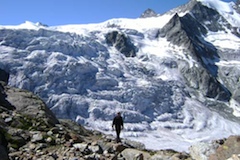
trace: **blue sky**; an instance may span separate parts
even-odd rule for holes
[[[103,22],[104,21],[113,18],[136,18],[140,16],[147,8],[151,8],[158,13],[163,13],[171,9],[188,2],[188,0],[0,0],[0,25],[14,25],[23,23],[26,21],[37,22],[41,22],[50,26],[58,25],[71,24],[82,24]],[[223,0],[228,2],[232,0],[230,0]]]

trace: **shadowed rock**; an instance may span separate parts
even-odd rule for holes
[[[136,55],[137,50],[135,46],[134,46],[129,37],[128,37],[124,34],[117,31],[115,31],[108,33],[106,36],[106,41],[109,46],[114,46],[118,51],[122,53],[127,57],[135,57]]]
[[[8,73],[5,71],[1,69],[0,70],[0,81],[2,81],[6,83],[7,85],[9,78],[9,73]]]

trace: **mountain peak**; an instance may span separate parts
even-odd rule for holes
[[[189,2],[183,5],[173,9],[166,13],[172,15],[176,14],[174,13],[178,13],[178,15],[182,17],[183,16],[187,13],[196,13],[204,18],[205,16],[212,17],[214,13],[218,18],[224,19],[226,19],[222,21],[226,21],[234,27],[238,27],[240,25],[239,21],[240,19],[239,10],[240,10],[238,5],[239,5],[240,2],[238,1],[237,0],[236,4],[233,2],[224,2],[220,0],[190,0]],[[202,11],[203,9],[204,11],[204,12]]]
[[[144,18],[155,17],[159,16],[155,11],[149,8],[143,12],[140,17],[140,18]]]
[[[233,11],[233,9],[231,3],[220,1],[222,0],[195,0],[199,2],[200,2],[204,5],[208,7],[221,12],[232,13]]]
[[[48,25],[41,22],[38,22],[34,24],[37,26],[42,27],[48,27]]]

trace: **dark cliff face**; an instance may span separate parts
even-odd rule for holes
[[[0,82],[0,107],[1,109],[0,110],[12,110],[17,109],[6,99],[7,97],[7,95],[5,91],[3,82]]]
[[[200,23],[204,26],[210,31],[214,32],[221,31],[225,31],[227,27],[227,29],[234,29],[223,16],[222,16],[215,10],[204,5],[200,2],[195,0],[192,0],[187,3],[174,9],[167,12],[168,14],[177,13],[185,13],[187,12],[191,14],[193,18],[194,18]]]
[[[191,15],[200,23],[204,26],[205,26],[207,30],[214,32],[222,31],[223,32],[227,32],[227,30],[231,30],[232,34],[236,35],[236,36],[240,37],[239,28],[239,27],[230,26],[232,25],[220,14],[215,10],[206,6],[205,6],[200,2],[198,2],[194,0],[193,0],[191,1],[190,1],[187,9],[185,8],[187,10],[189,10]],[[233,6],[238,13],[240,13],[240,10],[239,1],[236,1],[237,5],[235,7]]]
[[[5,85],[8,83],[9,75],[10,74],[5,71],[1,69],[0,70],[0,108],[1,108],[0,110],[11,110],[16,109],[7,99],[6,100],[7,96],[4,86]]]
[[[2,81],[6,83],[7,85],[9,77],[9,73],[8,73],[5,71],[1,69],[0,70],[0,81]]]
[[[183,28],[183,26],[180,19],[182,19],[177,15],[179,14],[175,14],[171,20],[160,30],[157,36],[158,37],[165,37],[166,39],[174,44],[179,46],[182,45],[188,48],[189,49],[191,48],[191,44],[190,39],[187,34],[187,33]]]
[[[181,71],[183,75],[186,79],[190,86],[201,90],[204,95],[211,98],[216,98],[220,100],[224,100],[228,101],[232,95],[225,86],[218,82],[217,78],[218,74],[218,68],[215,64],[215,62],[218,62],[220,57],[219,58],[218,52],[214,45],[204,40],[203,36],[204,37],[207,33],[209,31],[215,32],[224,30],[224,27],[230,28],[230,24],[216,11],[212,9],[202,5],[201,3],[191,1],[190,13],[180,17],[176,14],[163,28],[159,30],[157,37],[165,37],[169,41],[174,44],[179,46],[183,46],[189,50],[191,55],[195,60],[200,62],[204,69],[183,67]],[[197,88],[196,85],[191,86],[191,84],[197,84]],[[218,24],[220,20],[222,23]],[[193,76],[195,78],[189,78]]]
[[[226,27],[229,29],[231,28],[231,26],[224,17],[223,17],[215,10],[206,6],[202,5],[202,3],[201,2],[197,2],[191,9],[190,11],[193,16],[197,21],[205,26],[210,31],[215,32],[220,31],[224,31]]]
[[[125,35],[125,34],[117,32],[119,31],[114,31],[112,32],[107,34],[106,37],[106,43],[110,46],[114,46],[116,49],[127,57],[135,57],[136,55],[137,50],[133,43],[131,42],[130,38]]]
[[[169,41],[170,41],[174,44],[179,46],[183,46],[187,48],[188,49],[193,50],[193,42],[196,41],[200,41],[201,36],[207,33],[207,31],[205,27],[203,26],[191,16],[192,15],[187,14],[183,17],[179,17],[178,14],[175,14],[171,20],[160,30],[157,37],[164,37]]]
[[[213,45],[205,41],[202,37],[203,36],[207,33],[207,31],[206,27],[205,27],[189,14],[184,15],[186,16],[180,17],[176,14],[159,32],[157,36],[164,37],[169,41],[174,44],[179,46],[183,46],[192,52],[194,52],[192,56],[197,60],[201,60],[203,58],[211,59],[212,61],[216,61],[218,56],[216,50]],[[216,70],[213,70],[211,74],[215,75]]]

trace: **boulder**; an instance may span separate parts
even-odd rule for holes
[[[44,140],[43,135],[41,132],[36,132],[34,133],[33,134],[31,140],[31,142],[36,142],[34,143],[38,142],[42,142]]]
[[[81,152],[83,152],[88,149],[88,144],[84,143],[75,143],[77,144],[73,144],[73,147],[80,151]]]
[[[189,149],[190,154],[193,159],[200,160],[208,160],[209,156],[214,153],[215,153],[216,148],[220,145],[218,144],[213,142],[207,143],[201,142],[199,143],[198,143],[194,145],[192,145]]]
[[[233,155],[229,158],[226,160],[240,160],[240,155],[238,154],[239,155],[235,154]]]
[[[32,93],[28,91],[20,89],[7,86],[5,86],[6,100],[15,107],[16,107],[16,111],[19,112],[27,117],[35,118],[37,120],[41,121],[47,125],[49,126],[53,126],[59,122],[55,116],[46,105],[39,97]]]
[[[133,159],[131,160],[137,159],[135,160],[139,159],[137,160],[146,159],[150,159],[151,155],[147,152],[142,151],[134,149],[128,148],[124,150],[121,152],[122,157],[123,157],[128,160]]]
[[[103,152],[102,148],[100,147],[102,146],[96,145],[91,145],[88,147],[91,152],[94,153],[102,154]]]
[[[210,154],[209,160],[225,160],[230,158],[234,155],[238,155],[240,152],[240,136],[230,136],[224,143],[217,148],[215,153],[211,155]]]

